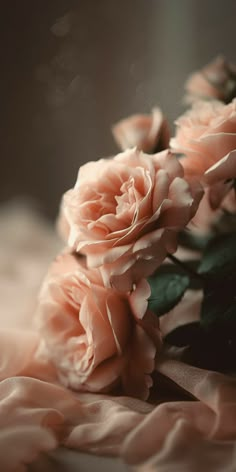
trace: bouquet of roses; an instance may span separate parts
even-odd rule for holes
[[[66,247],[53,263],[43,283],[36,318],[47,352],[57,369],[60,380],[66,385],[76,390],[96,392],[114,391],[145,399],[149,396],[153,372],[162,350],[174,346],[179,349],[185,361],[201,367],[232,371],[235,367],[234,362],[236,331],[236,202],[235,194],[236,160],[236,67],[219,58],[200,72],[193,74],[186,84],[186,102],[192,107],[176,121],[176,136],[170,139],[169,125],[158,107],[149,115],[134,115],[113,126],[113,134],[122,152],[115,157],[89,162],[81,167],[74,187],[63,196],[58,223],[58,228],[66,243]]]

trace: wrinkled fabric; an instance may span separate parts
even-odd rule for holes
[[[150,400],[146,402],[127,396],[82,393],[77,393],[61,385],[55,371],[40,342],[40,337],[33,324],[33,317],[39,286],[49,263],[58,251],[60,244],[52,230],[30,210],[19,207],[8,208],[0,212],[0,293],[1,297],[0,330],[0,456],[1,470],[23,472],[34,466],[44,457],[53,458],[60,457],[67,448],[79,452],[86,452],[93,455],[119,457],[127,467],[140,472],[199,472],[234,472],[236,460],[236,378],[232,375],[226,375],[201,369],[185,364],[170,352],[158,360]],[[170,329],[169,320],[166,319],[166,331]],[[176,324],[182,324],[175,312]],[[200,295],[196,294],[196,308]],[[187,295],[185,303],[190,303]]]

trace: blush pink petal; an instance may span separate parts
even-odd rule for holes
[[[178,159],[175,158],[170,150],[166,150],[168,151],[163,151],[154,155],[153,156],[154,165],[156,170],[163,169],[167,172],[170,179],[171,180],[172,180],[177,177],[183,177],[184,173],[183,169]]]
[[[134,257],[133,262],[131,259],[128,267],[128,264],[124,273],[121,272],[124,270],[123,265],[118,266],[117,264],[115,267],[115,273],[113,273],[114,266],[111,267],[107,266],[101,268],[102,275],[106,286],[110,285],[120,291],[125,292],[126,290],[131,291],[134,284],[139,283],[142,277],[146,277],[150,276],[161,263],[164,259],[166,255],[166,250],[158,248],[159,250],[155,257],[146,256],[148,259],[140,259]],[[122,277],[119,276],[122,275]]]
[[[146,279],[141,279],[137,286],[132,292],[130,297],[129,300],[133,312],[137,319],[142,319],[146,312],[147,312],[148,304],[148,298],[149,298],[151,294],[151,290],[149,285]]]
[[[236,150],[232,151],[217,162],[205,172],[205,181],[210,185],[215,183],[221,180],[225,180],[232,179],[236,178]]]
[[[84,164],[79,170],[79,184],[78,183],[78,178],[77,180],[75,186],[86,184],[85,185],[90,181],[100,177],[100,176],[103,172],[106,165],[106,159],[100,159],[100,160],[96,162],[96,174],[94,174],[94,162],[89,162]]]
[[[104,264],[110,264],[114,262],[118,259],[122,257],[123,258],[125,258],[128,253],[129,255],[130,249],[131,251],[132,245],[130,244],[124,244],[126,245],[115,247],[110,248],[105,252],[101,247],[101,256],[99,253],[99,248],[98,247],[96,252],[96,247],[91,247],[91,253],[89,250],[88,256],[89,266],[92,267],[98,267]],[[105,244],[104,245],[106,248]]]
[[[154,343],[150,343],[150,338],[140,326],[136,325],[128,349],[129,353],[126,364],[122,374],[122,383],[124,390],[130,396],[134,396],[146,400],[149,395],[149,390],[152,385],[150,374],[153,372],[155,361],[156,349]]]
[[[87,380],[84,380],[82,384],[81,383],[78,376],[75,371],[64,373],[66,374],[62,373],[61,378],[65,386],[72,386],[76,390],[87,392],[110,392],[117,383],[117,379],[120,377],[123,370],[123,358],[115,358],[104,361],[105,362],[100,365],[93,371],[92,371]]]
[[[215,198],[213,200],[211,195],[212,187],[210,188],[206,188],[205,193],[200,203],[197,211],[194,217],[191,222],[189,227],[193,232],[205,235],[209,234],[212,230],[214,226],[220,219],[222,213],[220,208],[214,208],[213,201],[216,203]],[[220,202],[217,200],[218,204]],[[220,197],[221,199],[221,194]]]
[[[146,115],[136,114],[120,121],[112,127],[112,133],[119,147],[123,150],[136,146],[145,152],[153,152],[158,146],[165,150],[168,146],[170,136],[168,124],[161,111],[158,107],[157,107],[152,110],[152,115]]]
[[[168,199],[169,188],[170,184],[170,180],[167,172],[162,169],[157,173],[154,185],[153,197],[153,204],[152,202],[153,208],[153,213],[155,213],[161,205],[163,201]]]
[[[122,300],[117,297],[111,294],[107,301],[107,310],[108,316],[116,345],[117,350],[118,354],[122,355],[127,344],[128,344],[130,333],[132,330],[132,321],[126,319],[126,312],[127,308],[128,300]],[[127,330],[127,325],[130,321],[130,326]],[[106,340],[103,341],[106,342]]]
[[[209,134],[207,136],[203,136],[201,140],[202,148],[202,152],[208,152],[211,157],[212,155],[212,160],[217,161],[236,148],[236,133],[224,133],[219,132],[217,135]],[[236,124],[235,129],[236,131]]]

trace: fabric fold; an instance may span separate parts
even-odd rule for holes
[[[63,451],[70,448],[77,452],[79,460],[81,451],[98,456],[118,457],[138,472],[199,472],[235,472],[236,454],[236,377],[200,369],[177,360],[174,351],[170,351],[158,363],[149,401],[143,401],[130,397],[112,395],[77,393],[60,385],[54,368],[47,356],[46,350],[32,324],[33,304],[42,276],[58,248],[56,237],[49,235],[47,226],[37,225],[31,214],[18,209],[12,216],[14,221],[6,220],[11,232],[16,218],[25,218],[27,231],[21,236],[24,243],[14,251],[14,238],[7,238],[7,226],[0,236],[0,262],[6,261],[5,253],[13,254],[8,273],[0,269],[0,279],[5,290],[10,287],[11,299],[2,296],[3,303],[0,318],[0,462],[3,472],[25,472],[35,464],[36,469],[42,455],[57,458],[57,470],[61,470]],[[168,314],[163,324],[167,333],[172,327]],[[196,293],[196,316],[199,297]],[[0,214],[0,222],[7,217]],[[42,250],[45,258],[42,265]],[[24,303],[22,307],[21,296]]]

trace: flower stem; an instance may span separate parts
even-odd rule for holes
[[[168,253],[167,257],[176,265],[177,265],[180,267],[192,277],[196,279],[201,280],[202,284],[204,281],[204,277],[200,274],[190,267],[185,263],[181,261],[175,256],[171,254]]]

